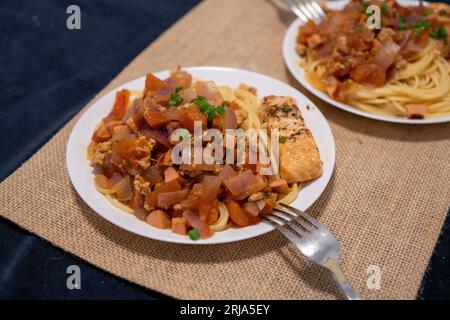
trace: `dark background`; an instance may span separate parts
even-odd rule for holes
[[[1,0],[0,8],[0,181],[9,175],[35,152],[106,85],[141,51],[166,29],[197,4],[200,0],[176,0],[164,1],[136,0],[130,1],[94,0],[66,1],[57,0],[37,1],[23,1]],[[160,299],[166,296],[133,284],[104,272],[53,246],[44,240],[19,228],[5,219],[0,218],[0,299]],[[422,299],[450,299],[450,260],[448,254],[450,247],[450,220],[448,216],[418,297]],[[66,7],[76,3],[81,9],[81,30],[67,30],[66,25]],[[79,265],[82,275],[81,290],[68,290],[66,286],[66,270],[69,265]]]

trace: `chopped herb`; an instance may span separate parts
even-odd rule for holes
[[[200,108],[200,111],[204,112],[208,110],[209,108],[214,107],[206,101],[204,97],[200,96],[191,101],[195,104]]]
[[[287,138],[289,137],[285,136],[280,135],[279,137],[279,141],[280,143],[284,143],[289,139]]]
[[[175,93],[179,94],[178,93],[183,90],[183,87],[179,86],[177,88],[176,86]]]
[[[432,25],[427,21],[423,20],[419,20],[410,25],[416,35],[420,35],[423,30],[427,30],[431,29]]]
[[[429,29],[433,26],[427,21],[422,19],[415,22],[411,25],[413,29],[414,28],[418,28]]]
[[[291,107],[287,104],[283,104],[281,108],[283,112],[286,112],[284,113],[291,111]]]
[[[439,10],[438,14],[441,16],[445,16],[450,15],[450,13],[449,13],[444,9],[440,9],[442,10]]]
[[[406,21],[406,17],[404,15],[400,15],[399,17],[399,21],[403,23],[407,22]]]
[[[389,14],[389,9],[387,5],[385,4],[384,3],[381,7],[381,10],[382,14],[386,15]]]
[[[226,101],[219,106],[215,106],[207,102],[205,98],[201,96],[200,96],[193,100],[192,99],[192,103],[196,104],[199,108],[201,112],[205,113],[207,116],[209,121],[213,121],[211,120],[217,115],[224,115],[225,111],[225,107],[228,103]]]
[[[434,38],[435,39],[446,39],[448,37],[448,33],[446,32],[445,28],[441,26],[437,30],[430,33],[430,37]]]
[[[103,171],[107,171],[109,168],[110,167],[106,164],[104,163],[100,163],[102,164],[99,164],[100,169]]]
[[[220,115],[224,115],[225,113],[225,105],[223,104],[221,105],[217,107],[216,106],[215,112]]]
[[[189,239],[190,238],[192,240],[198,240],[200,238],[200,234],[198,230],[197,229],[193,229],[188,232]]]
[[[170,106],[179,106],[183,101],[183,99],[179,94],[175,93],[170,96],[169,103]]]

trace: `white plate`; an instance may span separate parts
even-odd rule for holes
[[[66,159],[69,176],[76,190],[84,201],[95,211],[108,221],[129,231],[149,238],[176,243],[199,244],[213,244],[231,242],[254,237],[273,230],[268,224],[263,223],[253,226],[242,228],[234,228],[219,232],[209,239],[193,241],[186,236],[177,235],[168,230],[157,229],[139,220],[132,215],[121,210],[112,205],[103,195],[96,190],[93,184],[94,175],[86,157],[86,151],[96,124],[109,113],[117,90],[124,88],[131,89],[143,89],[146,78],[142,77],[131,81],[108,93],[92,105],[82,116],[73,129],[67,145]],[[297,208],[304,210],[311,206],[324,190],[330,179],[333,171],[335,160],[335,147],[333,135],[322,113],[315,107],[311,101],[295,89],[277,80],[257,73],[236,69],[217,67],[193,67],[184,69],[197,78],[212,80],[219,84],[228,85],[235,88],[241,83],[245,83],[257,88],[259,97],[271,94],[293,96],[297,101],[307,125],[312,132],[317,143],[324,164],[322,177],[306,185],[293,204]],[[161,79],[169,76],[169,72],[165,71],[154,74]],[[311,106],[308,111],[307,105]]]
[[[411,119],[382,115],[373,114],[359,109],[350,105],[336,101],[328,96],[327,94],[313,87],[306,79],[304,70],[299,65],[301,58],[297,53],[295,49],[296,45],[296,40],[299,27],[304,24],[300,19],[296,19],[289,27],[285,35],[283,43],[283,54],[285,62],[292,75],[297,79],[300,84],[313,94],[332,105],[349,112],[365,117],[388,122],[414,124],[425,124],[450,122],[450,116],[446,117],[434,118],[420,120],[416,119]],[[348,0],[340,0],[338,1],[328,1],[327,6],[331,9],[342,9],[348,2]],[[397,1],[402,5],[416,5],[418,1]]]

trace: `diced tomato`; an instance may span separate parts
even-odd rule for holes
[[[351,70],[350,75],[351,79],[359,83],[373,85],[377,87],[385,85],[386,73],[375,64],[363,64],[358,66]]]
[[[116,120],[122,120],[125,114],[131,93],[130,91],[126,89],[121,89],[123,90],[117,92],[116,95],[114,104],[112,109],[108,117],[109,118]]]
[[[114,120],[111,118],[107,117],[103,119],[103,121],[104,125],[110,136],[113,136],[114,134],[114,127],[123,125],[122,121]]]
[[[110,139],[110,135],[106,129],[105,125],[102,123],[97,130],[96,129],[92,137],[92,139],[93,141],[98,143],[100,142],[104,142]]]
[[[256,224],[259,222],[259,217],[256,217],[250,214],[243,210],[237,202],[233,201],[227,201],[225,205],[232,221],[237,225],[243,227],[251,225]]]
[[[195,121],[200,121],[203,129],[206,129],[207,125],[207,119],[206,115],[199,110],[198,106],[192,104],[187,107],[179,110],[179,120],[183,127],[187,129],[192,132],[194,132],[194,125]]]
[[[157,91],[166,87],[167,87],[167,84],[162,80],[150,73],[148,73],[146,77],[144,93],[144,97],[155,94],[156,92]]]
[[[270,213],[274,207],[276,203],[277,202],[273,199],[268,199],[266,200],[265,201],[265,205],[261,212],[262,215],[266,215]]]
[[[151,127],[155,129],[159,129],[167,125],[169,121],[169,120],[164,112],[156,111],[149,111],[144,113],[144,117],[147,122],[150,126]]]
[[[133,148],[135,143],[138,139],[134,137],[131,138],[125,139],[119,141],[115,141],[113,144],[113,151],[118,153],[121,157],[125,159],[130,160],[134,158],[133,152]]]
[[[159,193],[163,193],[179,191],[181,190],[181,186],[179,182],[177,181],[171,181],[163,184],[155,187],[155,190],[147,194],[145,198],[145,201],[150,208],[154,209],[157,207],[158,195]]]

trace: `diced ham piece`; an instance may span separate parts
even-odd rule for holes
[[[202,182],[202,189],[204,198],[208,200],[212,200],[217,199],[217,196],[220,190],[221,183],[222,181],[219,177],[210,175],[205,175]]]
[[[426,106],[421,104],[406,104],[405,106],[407,113],[409,119],[422,119],[426,116],[427,110]]]
[[[153,226],[157,228],[163,229],[167,229],[171,228],[171,219],[167,213],[161,210],[154,210],[156,211],[152,211],[148,216],[147,215],[146,222]]]
[[[235,177],[233,177],[225,180],[224,183],[225,186],[230,192],[233,196],[239,196],[247,192],[252,189],[254,185],[258,184],[258,180],[251,170],[247,170]]]
[[[165,209],[167,209],[173,206],[174,205],[179,203],[184,200],[187,196],[189,191],[187,189],[183,189],[183,190],[171,192],[158,193],[157,198],[157,207]]]
[[[226,164],[222,169],[218,176],[222,182],[226,180],[235,176],[236,176],[236,172],[234,170],[230,165]]]
[[[185,218],[181,217],[175,217],[173,218],[172,219],[172,232],[175,233],[182,235],[187,235],[187,223]]]

